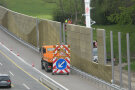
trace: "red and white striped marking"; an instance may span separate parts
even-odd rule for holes
[[[70,46],[68,45],[56,45],[55,51],[54,52],[53,65],[53,73],[57,73],[57,74],[61,73],[65,74],[70,73]],[[56,66],[56,64],[57,60],[61,59],[61,58],[65,60],[67,63],[67,65],[65,69],[61,70],[59,70]],[[58,51],[60,50],[63,52]],[[58,57],[59,54],[60,57]],[[64,55],[64,59],[63,57]]]

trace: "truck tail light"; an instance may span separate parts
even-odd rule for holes
[[[48,68],[51,68],[51,66],[48,66]]]
[[[7,82],[12,82],[9,80],[7,80]]]

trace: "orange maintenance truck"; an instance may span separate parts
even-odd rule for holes
[[[46,72],[47,72],[52,70],[53,58],[53,54],[55,49],[53,45],[50,45],[46,46],[42,46],[41,51],[41,57],[42,55],[41,63],[41,67],[43,70],[44,68]]]
[[[68,45],[44,45],[46,46],[42,46],[41,51],[41,58],[42,56],[41,63],[41,67],[43,70],[44,68],[46,72],[53,71],[52,74],[59,73],[64,73],[69,74],[70,70],[70,46]]]

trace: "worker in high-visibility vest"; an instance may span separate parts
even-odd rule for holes
[[[72,20],[70,18],[68,21],[68,24],[72,24]]]
[[[68,22],[67,18],[65,21],[65,24],[69,23]]]

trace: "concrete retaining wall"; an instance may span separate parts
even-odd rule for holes
[[[0,24],[2,25],[15,35],[25,41],[35,46],[37,46],[37,29],[36,31],[37,27],[36,18],[25,15],[18,13],[12,11],[7,9],[0,6]],[[40,19],[38,25],[40,38],[39,36],[39,46],[43,45],[43,44],[45,45],[56,44],[60,42],[59,34],[60,30],[60,23],[58,22],[46,20]]]
[[[55,44],[60,43],[60,27],[61,29],[60,24],[62,23],[48,20],[40,20],[39,23],[39,41],[40,45],[39,43],[40,46],[45,45],[57,45]]]
[[[112,75],[111,66],[107,66],[101,63],[94,63],[92,60],[92,53],[91,42],[92,44],[91,39],[91,38],[90,34],[91,36],[90,28],[82,27],[83,26],[71,25],[67,25],[67,44],[71,45],[71,64],[81,70],[91,74],[91,75],[96,76],[99,78],[100,78],[106,81],[110,82],[111,80]],[[104,58],[101,57],[104,57],[104,54],[102,53],[104,48],[104,44],[102,43],[103,39],[103,38],[100,37],[104,34],[100,34],[102,35],[97,36],[98,40],[98,44],[100,45],[101,51],[99,48],[99,51],[98,55],[99,55],[101,60],[98,61],[100,62],[104,62]],[[100,30],[97,30],[97,34],[101,32]]]

